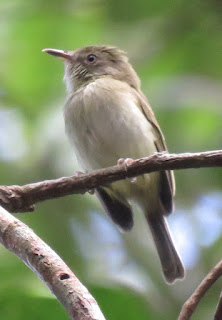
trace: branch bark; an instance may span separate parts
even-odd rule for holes
[[[199,153],[187,153],[179,154],[157,153],[152,155],[152,156],[134,160],[129,163],[125,163],[111,167],[97,170],[90,173],[79,176],[65,177],[53,180],[48,180],[41,182],[28,184],[23,186],[0,186],[0,205],[11,212],[17,212],[34,211],[34,204],[38,203],[38,202],[68,195],[81,193],[82,194],[99,186],[108,184],[120,180],[137,176],[143,174],[157,171],[207,167],[222,167],[222,150],[214,151]]]
[[[20,258],[31,270],[37,274],[39,278],[43,281],[66,309],[71,319],[76,320],[105,320],[105,319],[96,301],[73,273],[58,255],[46,244],[26,225],[11,215],[0,206],[0,242],[8,249]]]
[[[194,292],[191,296],[185,303],[178,318],[178,320],[189,320],[192,315],[197,307],[197,306],[206,293],[216,281],[221,275],[222,277],[222,259],[209,273]]]
[[[216,312],[214,318],[214,320],[221,320],[222,318],[222,294],[221,292],[220,296]]]

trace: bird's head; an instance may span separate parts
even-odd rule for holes
[[[88,46],[72,51],[66,51],[54,49],[44,49],[43,51],[59,58],[65,61],[65,72],[64,79],[69,93],[75,92],[79,88],[101,77],[112,77],[115,79],[126,82],[135,89],[139,89],[140,85],[140,81],[136,73],[129,62],[125,52],[115,47],[102,45],[100,46]]]

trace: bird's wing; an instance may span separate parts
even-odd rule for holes
[[[100,200],[106,212],[111,218],[113,221],[120,229],[124,231],[128,231],[132,229],[133,225],[133,213],[130,205],[123,199],[120,200],[115,196],[111,194],[109,188],[105,188],[99,187],[96,189],[96,193]]]
[[[142,92],[137,92],[139,91],[134,90],[135,95],[136,93],[137,99],[137,104],[141,111],[147,119],[152,125],[153,129],[153,132],[156,138],[155,143],[158,152],[165,151],[167,151],[167,149],[164,136],[163,135],[154,114],[146,98],[143,94]],[[175,193],[175,183],[173,171],[161,171],[160,174],[160,198],[163,206],[165,210],[165,215],[169,215],[173,210],[173,197]]]

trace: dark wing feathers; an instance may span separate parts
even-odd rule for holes
[[[173,210],[174,203],[173,202],[173,197],[175,193],[175,183],[173,171],[161,171],[160,174],[160,198],[163,206],[165,210],[164,211],[165,215],[169,215]],[[144,115],[151,124],[152,124],[154,132],[156,139],[155,144],[158,152],[165,151],[167,151],[167,149],[164,137],[158,124],[154,114],[146,98],[143,94],[142,92],[138,92],[134,89],[134,93],[136,93],[139,105],[140,108]]]
[[[127,202],[125,203],[124,203],[116,198],[117,197],[110,196],[108,192],[103,188],[98,188],[97,187],[96,192],[104,208],[107,213],[111,218],[115,224],[116,224],[122,229],[125,231],[128,231],[132,229],[133,225],[133,214],[132,210],[130,206]]]

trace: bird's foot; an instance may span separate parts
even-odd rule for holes
[[[127,170],[127,166],[131,164],[134,160],[131,158],[121,158],[117,161],[117,165],[124,165],[126,172]],[[130,181],[132,182],[130,183],[136,183],[137,181],[137,177],[133,177]]]
[[[79,177],[88,173],[87,171],[85,172],[80,171],[76,171],[74,175],[74,176]]]
[[[117,165],[122,165],[123,163],[126,167],[133,162],[135,161],[131,158],[121,158],[117,161]]]

